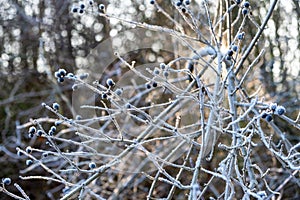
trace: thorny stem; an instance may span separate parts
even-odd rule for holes
[[[176,99],[173,103],[168,106],[163,112],[159,114],[147,128],[138,136],[136,140],[135,140],[137,144],[146,138],[147,134],[149,136],[154,132],[158,125],[162,123],[164,116],[168,114],[180,101],[180,99]],[[104,165],[99,168],[97,172],[93,174],[93,175],[83,182],[84,186],[89,184],[103,174],[106,170],[120,162],[120,160],[126,156],[129,152],[135,148],[135,144],[129,146],[123,151],[115,158],[107,164]],[[66,200],[76,193],[81,189],[81,186],[77,186],[71,191],[63,197],[62,196],[61,200]],[[186,89],[185,91],[187,92],[192,88],[195,83],[195,81],[193,81]]]

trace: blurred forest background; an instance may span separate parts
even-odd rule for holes
[[[114,36],[132,27],[116,21],[109,21],[99,16],[96,11],[100,3],[105,4],[107,13],[131,20],[173,28],[174,24],[170,22],[150,4],[148,0],[122,1],[113,0],[109,1],[95,1],[93,6],[89,8],[91,12],[80,14],[71,12],[74,5],[78,5],[79,1],[61,0],[0,0],[0,117],[0,129],[1,133],[0,142],[0,177],[10,177],[13,181],[18,182],[33,199],[43,199],[41,189],[50,193],[55,194],[53,183],[49,185],[44,181],[22,181],[18,178],[20,171],[26,167],[24,160],[20,160],[16,153],[16,147],[24,148],[29,144],[37,147],[42,146],[43,142],[31,144],[26,131],[20,131],[15,128],[19,125],[28,122],[31,118],[46,117],[52,114],[41,108],[41,102],[50,103],[56,101],[63,105],[71,105],[72,89],[71,83],[58,84],[53,74],[59,68],[64,68],[69,72],[89,71],[84,67],[89,61],[87,56],[93,48],[106,39]],[[248,59],[253,60],[264,47],[266,52],[255,68],[255,83],[251,83],[255,90],[257,85],[262,86],[260,93],[264,95],[266,101],[275,102],[288,108],[287,115],[294,119],[297,117],[300,105],[300,3],[296,0],[288,0],[279,2],[258,45]],[[250,1],[253,19],[258,22],[262,20],[257,16],[265,16],[270,1]],[[163,52],[152,51],[145,53],[143,59],[132,53],[130,58],[139,62],[157,62],[159,57]],[[157,0],[158,4],[176,18],[176,11],[172,11],[169,1]],[[245,44],[250,42],[257,30],[249,22]],[[299,133],[294,133],[286,127],[287,136],[296,143],[300,141]],[[99,53],[98,60],[107,59],[107,53]],[[72,114],[67,106],[63,106],[65,115]],[[194,34],[183,22],[182,25],[187,33]],[[118,44],[120,47],[129,41],[125,38]],[[0,193],[0,199],[8,199],[6,195]],[[152,57],[146,57],[148,53],[154,54],[154,61]],[[106,70],[113,70],[113,65]],[[87,6],[90,1],[84,1]],[[192,4],[197,4],[197,1],[192,1]],[[246,61],[245,65],[251,63]]]

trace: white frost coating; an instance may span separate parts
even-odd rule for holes
[[[195,59],[199,59],[199,56],[204,57],[209,55],[211,56],[216,55],[216,53],[215,49],[214,49],[211,47],[206,47],[202,49],[197,53],[199,54],[193,57]]]

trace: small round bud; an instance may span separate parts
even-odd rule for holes
[[[186,8],[182,7],[181,10],[184,14],[186,12]]]
[[[55,126],[51,126],[50,130],[53,132],[56,132],[56,127]]]
[[[70,118],[67,122],[71,125],[74,125],[74,121],[71,119]]]
[[[261,116],[264,120],[268,115],[266,112],[263,112]]]
[[[178,7],[182,5],[182,2],[181,1],[177,1],[176,3],[176,7],[177,5]]]
[[[237,45],[233,45],[232,48],[232,49],[235,53],[236,51],[237,53],[238,47]]]
[[[89,4],[92,5],[93,5],[94,1],[93,0],[89,0]]]
[[[50,129],[48,132],[49,137],[50,136],[53,136],[54,132],[53,133]]]
[[[122,95],[123,91],[123,90],[119,88],[117,89],[116,89],[115,93],[117,93],[115,94],[119,96]]]
[[[163,71],[166,67],[165,63],[160,63],[160,67]]]
[[[242,14],[245,15],[247,15],[249,10],[247,8],[243,8],[242,10]]]
[[[87,73],[82,73],[84,74],[80,74],[79,77],[82,81],[83,80],[87,78],[88,78],[89,74]]]
[[[79,11],[80,14],[83,14],[84,12],[83,8],[82,10],[81,8]]]
[[[74,77],[74,74],[73,73],[69,73],[65,76],[72,78]]]
[[[150,0],[150,4],[154,5],[153,4],[156,2],[154,0]]]
[[[190,1],[188,0],[186,0],[185,3],[185,5],[190,5]]]
[[[24,154],[20,151],[17,151],[17,154],[19,157],[23,155]]]
[[[166,71],[164,71],[163,75],[167,78],[169,75],[170,74]]]
[[[61,75],[57,70],[54,74],[54,75],[56,78],[60,78],[61,76]]]
[[[128,109],[132,108],[131,107],[131,104],[130,103],[126,103],[125,107]]]
[[[29,166],[34,163],[33,162],[31,159],[27,159],[29,160],[26,160],[26,165]]]
[[[59,69],[58,72],[61,76],[66,76],[67,73],[65,69]]]
[[[231,56],[233,55],[233,52],[230,48],[227,53],[230,57]]]
[[[236,0],[236,3],[239,4],[241,3],[241,0]]]
[[[240,33],[239,33],[237,37],[240,41],[241,40],[244,38],[245,34],[244,32]]]
[[[151,89],[151,85],[148,81],[145,85],[145,86],[147,89]]]
[[[33,138],[34,136],[34,134],[30,133],[28,135],[29,138]]]
[[[72,12],[75,13],[79,12],[78,11],[78,9],[79,8],[76,7],[72,8]]]
[[[269,105],[269,109],[273,111],[274,112],[276,110],[277,106],[277,104],[275,103],[273,103]]]
[[[105,9],[105,5],[104,4],[100,4],[99,7],[100,10],[104,10]]]
[[[109,96],[105,93],[102,93],[101,96],[102,99],[105,99]]]
[[[265,119],[267,122],[271,122],[273,119],[272,115],[268,114]]]
[[[226,60],[230,61],[232,58],[231,56],[227,55],[226,56]]]
[[[114,86],[115,84],[113,80],[111,79],[107,79],[106,84],[110,87]]]
[[[58,109],[59,111],[60,105],[58,103],[53,103],[52,108],[57,111]]]
[[[54,124],[56,126],[58,126],[63,122],[59,120],[55,121]]]
[[[33,126],[30,127],[28,132],[31,134],[34,134],[36,132],[36,128]]]
[[[283,115],[286,111],[286,109],[282,106],[277,106],[277,109],[276,107],[275,113],[279,115]]]
[[[72,87],[73,92],[74,91],[78,89],[78,85],[76,84],[75,83]]]
[[[42,136],[43,132],[42,130],[38,130],[37,133],[38,136]]]
[[[244,7],[247,8],[249,8],[250,7],[250,3],[247,1],[244,2]]]
[[[85,4],[83,3],[81,3],[80,6],[81,9],[84,9],[85,8]]]
[[[264,199],[268,196],[267,195],[265,191],[258,191],[257,194],[259,196],[263,199]]]
[[[49,157],[47,156],[49,155],[48,152],[44,152],[42,155],[43,158]]]
[[[11,179],[9,178],[3,178],[2,181],[3,184],[6,185],[10,185],[11,183]]]
[[[89,164],[89,168],[92,169],[96,168],[96,164],[94,162],[90,162]]]
[[[157,82],[153,82],[152,85],[154,88],[158,86]]]
[[[81,120],[82,118],[82,116],[81,115],[77,115],[76,118],[76,120]]]
[[[159,69],[155,68],[153,72],[154,75],[159,75],[160,71]]]
[[[29,147],[26,147],[26,151],[28,154],[32,153],[32,149],[31,146],[27,146]]]
[[[58,79],[57,77],[57,81],[60,83],[64,82],[64,78],[63,77],[59,77]]]

